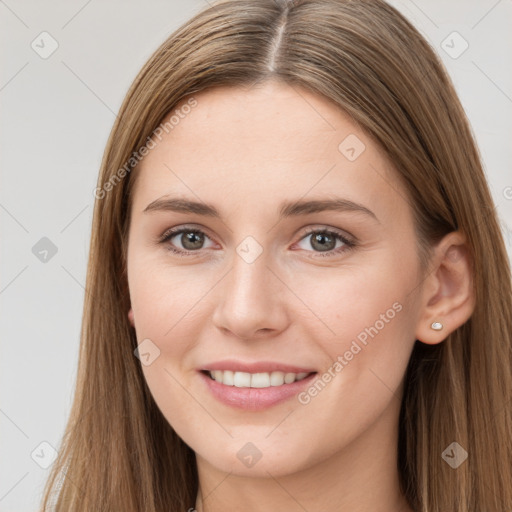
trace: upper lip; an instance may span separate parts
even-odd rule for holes
[[[270,373],[274,371],[280,371],[286,373],[312,373],[317,371],[310,368],[296,366],[288,364],[270,361],[246,362],[231,360],[224,360],[207,364],[199,369],[203,371],[227,370],[250,373]]]

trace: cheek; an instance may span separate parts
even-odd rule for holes
[[[215,279],[211,272],[198,272],[193,265],[186,267],[173,267],[159,259],[134,255],[130,261],[129,274],[130,300],[134,312],[136,336],[139,344],[145,343],[151,354],[151,364],[146,364],[141,357],[142,369],[148,386],[157,404],[172,425],[184,425],[197,420],[198,411],[186,391],[189,387],[190,379],[195,377],[194,367],[197,362],[193,357],[195,353],[194,349],[209,318],[208,292],[215,284]]]
[[[313,339],[324,348],[332,361],[353,347],[353,352],[357,352],[356,342],[362,349],[369,347],[374,340],[379,342],[373,352],[377,354],[384,351],[388,354],[402,346],[408,350],[402,341],[408,339],[408,333],[412,332],[408,304],[410,300],[408,296],[414,285],[409,276],[414,275],[413,266],[409,269],[404,261],[398,273],[393,263],[394,256],[390,254],[387,260],[383,258],[378,265],[370,265],[345,269],[331,273],[323,286],[320,280],[305,276],[294,279],[294,291],[299,297],[303,297],[310,311],[301,318],[307,324]],[[351,354],[347,354],[347,358],[354,359]]]
[[[135,319],[135,329],[139,347],[146,345],[151,356],[151,364],[145,364],[144,358],[141,358],[142,370],[148,386],[155,401],[169,423],[176,428],[182,426],[182,430],[197,420],[198,410],[186,392],[192,365],[190,354],[196,342],[200,337],[201,322],[197,319],[197,312],[201,310],[199,302],[206,292],[201,288],[197,278],[184,278],[190,274],[170,268],[166,269],[155,263],[151,268],[147,261],[139,270],[133,272],[130,284],[130,296]]]
[[[327,356],[326,366],[319,375],[316,385],[309,388],[299,400],[313,416],[322,417],[326,424],[336,424],[348,415],[361,424],[371,420],[372,414],[378,414],[389,402],[394,393],[399,397],[399,388],[409,360],[414,341],[414,307],[411,292],[417,284],[414,280],[416,259],[412,250],[409,254],[397,255],[391,252],[379,259],[379,264],[351,268],[332,276],[323,288],[317,284],[313,288],[308,278],[299,279],[297,294],[307,298],[307,303],[315,315],[308,314],[308,336]]]
[[[400,386],[406,369],[413,343],[407,315],[408,306],[405,302],[406,292],[399,289],[391,289],[382,282],[371,281],[372,285],[367,294],[360,295],[360,287],[331,286],[339,298],[334,306],[325,301],[324,320],[335,333],[320,335],[318,330],[314,339],[328,356],[329,361],[309,387],[298,395],[294,421],[301,426],[301,438],[310,440],[309,453],[313,463],[350,444],[363,432],[367,431],[381,419],[391,425],[398,415],[401,398]],[[282,441],[281,432],[277,432],[274,441]],[[375,446],[376,452],[382,448]]]
[[[180,332],[188,332],[189,338],[193,338],[194,330],[199,327],[196,316],[202,307],[201,303],[208,291],[215,284],[211,276],[205,280],[204,273],[194,272],[192,266],[184,268],[169,266],[150,258],[138,259],[134,258],[129,276],[130,298],[134,313],[136,330],[138,339],[148,338],[158,340],[159,347],[164,352],[179,351],[182,347]]]

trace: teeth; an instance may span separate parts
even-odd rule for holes
[[[305,372],[299,373],[286,373],[278,371],[261,373],[252,373],[215,370],[208,372],[212,379],[225,385],[246,388],[250,387],[255,388],[265,388],[273,386],[280,386],[284,384],[289,384],[303,379],[309,374]]]

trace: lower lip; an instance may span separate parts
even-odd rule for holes
[[[308,386],[317,374],[314,373],[299,381],[278,386],[272,386],[265,388],[244,388],[233,386],[228,386],[214,380],[208,375],[202,372],[198,372],[213,395],[221,402],[227,405],[246,410],[253,411],[259,411],[265,409],[289,399],[301,392],[304,388]]]

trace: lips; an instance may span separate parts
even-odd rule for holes
[[[259,411],[290,399],[310,384],[317,372],[310,368],[274,362],[262,362],[246,363],[238,361],[219,361],[205,366],[199,370],[202,379],[210,393],[218,400],[225,404],[236,408],[253,411]]]

